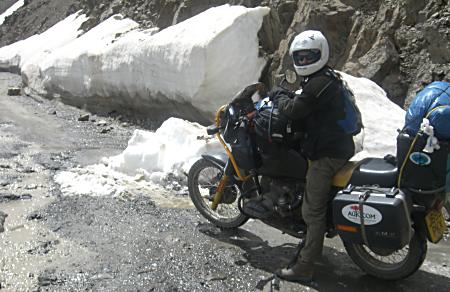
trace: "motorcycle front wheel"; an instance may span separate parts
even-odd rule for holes
[[[228,185],[225,188],[222,195],[222,199],[216,210],[212,210],[211,206],[214,195],[221,178],[222,178],[223,172],[218,166],[203,158],[201,158],[191,166],[188,176],[188,188],[190,197],[197,210],[208,220],[215,225],[222,228],[236,228],[246,223],[250,219],[239,211],[237,198],[240,196],[240,189],[236,184]]]
[[[446,221],[447,222],[450,222],[450,202],[447,202],[442,209],[443,214]],[[447,223],[448,226],[449,223]]]
[[[421,237],[416,231],[410,242],[406,246],[399,250],[394,251],[379,249],[371,249],[366,246],[367,245],[344,242],[345,249],[355,264],[368,274],[377,278],[389,280],[398,280],[408,277],[419,269],[425,259],[427,251],[427,244],[426,239]]]

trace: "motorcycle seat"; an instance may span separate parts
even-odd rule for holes
[[[357,186],[368,185],[377,185],[381,187],[391,188],[395,186],[398,174],[398,169],[396,165],[382,158],[364,158],[353,171],[351,178],[349,182],[353,185]]]
[[[356,161],[349,161],[339,170],[333,178],[332,182],[332,186],[339,188],[345,188],[348,184],[350,180],[355,169],[359,166],[362,161],[354,162]]]

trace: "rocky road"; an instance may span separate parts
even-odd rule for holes
[[[82,122],[78,118],[89,113],[59,103],[35,97],[6,95],[8,86],[20,85],[20,77],[0,72],[0,211],[8,215],[4,223],[5,231],[0,234],[0,291],[280,291],[421,291],[425,290],[446,291],[450,285],[450,243],[429,244],[429,254],[421,270],[406,280],[391,282],[381,281],[367,276],[351,262],[338,239],[327,240],[323,258],[319,264],[315,282],[308,286],[273,279],[273,273],[288,263],[295,252],[296,240],[253,220],[236,231],[223,231],[209,224],[188,204],[188,199],[177,194],[177,200],[185,200],[186,204],[171,205],[171,196],[165,196],[167,203],[155,202],[154,194],[134,189],[128,197],[64,196],[52,178],[56,173],[77,166],[84,166],[96,163],[103,157],[118,154],[124,149],[135,127],[116,118],[98,117],[92,114]]]

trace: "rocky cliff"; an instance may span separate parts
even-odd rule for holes
[[[7,216],[7,214],[6,214],[1,211],[0,212],[0,233],[4,231],[4,223]]]
[[[354,0],[330,1],[298,1],[295,15],[290,27],[276,52],[269,72],[280,72],[289,66],[289,58],[286,54],[290,42],[297,32],[307,29],[320,29],[325,33],[331,45],[331,57],[330,64],[336,68],[356,76],[361,76],[371,79],[383,87],[393,101],[402,106],[405,99],[407,104],[412,96],[425,84],[435,80],[450,80],[450,6],[448,0],[404,0],[400,1],[378,0],[359,1]]]
[[[266,56],[268,61],[261,80],[270,85],[277,83],[282,73],[291,66],[290,58],[287,53],[290,42],[297,33],[306,29],[318,29],[324,32],[331,45],[331,53],[330,66],[356,76],[367,77],[383,87],[391,99],[401,106],[408,102],[418,89],[434,80],[450,80],[450,5],[448,0],[326,0],[322,1],[308,0],[291,1],[263,0],[185,0],[181,1],[167,0],[100,0],[27,0],[25,5],[5,21],[4,25],[0,27],[0,47],[43,31],[68,15],[80,9],[84,10],[90,18],[82,28],[86,30],[116,13],[120,13],[135,20],[145,27],[158,27],[162,29],[182,21],[211,7],[227,3],[252,7],[264,5],[272,8],[270,15],[266,17],[260,32],[261,54]]]
[[[7,10],[8,8],[16,2],[16,0],[2,0],[0,3],[0,14]]]

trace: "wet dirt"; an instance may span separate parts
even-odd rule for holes
[[[39,220],[41,216],[34,212],[43,208],[59,197],[59,188],[53,181],[53,175],[58,171],[71,168],[79,164],[87,165],[95,162],[101,157],[99,153],[92,155],[92,150],[101,150],[102,155],[110,155],[121,153],[133,129],[116,127],[111,135],[101,135],[99,130],[93,123],[87,122],[83,124],[76,120],[84,111],[62,105],[58,102],[24,96],[6,96],[7,90],[10,86],[20,86],[20,76],[0,72],[0,211],[7,214],[4,224],[5,231],[0,234],[0,291],[31,291],[39,288],[39,275],[45,271],[47,264],[69,262],[68,257],[81,258],[90,254],[87,250],[80,251],[81,247],[74,245],[43,225]]]
[[[0,291],[7,291],[401,291],[446,291],[450,285],[450,243],[443,241],[436,245],[430,244],[426,261],[418,272],[403,281],[381,281],[365,275],[348,257],[339,239],[327,240],[323,257],[317,265],[317,272],[313,283],[306,285],[275,280],[272,273],[288,264],[296,250],[297,240],[259,222],[251,220],[238,230],[222,230],[206,222],[192,206],[186,195],[155,188],[143,188],[133,184],[125,185],[128,196],[98,197],[86,195],[64,196],[52,177],[59,172],[100,162],[101,157],[118,154],[125,148],[135,126],[124,127],[117,119],[107,119],[113,130],[103,134],[96,123],[78,121],[78,117],[87,112],[52,101],[24,96],[6,96],[6,87],[20,83],[20,77],[0,72],[0,211],[9,214],[5,221],[5,232],[0,233]]]

